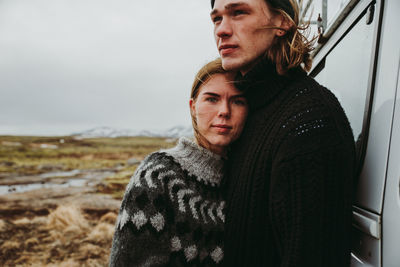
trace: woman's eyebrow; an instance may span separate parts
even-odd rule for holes
[[[219,97],[221,95],[211,92],[204,92],[204,95],[208,95],[215,96]]]

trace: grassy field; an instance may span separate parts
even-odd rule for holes
[[[163,138],[138,137],[104,138],[80,139],[69,136],[63,137],[38,137],[0,136],[0,174],[14,172],[28,174],[40,173],[41,169],[36,167],[44,164],[60,166],[62,170],[81,169],[106,168],[112,167],[118,164],[125,164],[127,159],[134,157],[141,159],[146,155],[161,148],[171,147],[174,143],[168,142]]]
[[[174,140],[162,138],[140,137],[100,138],[82,139],[71,136],[59,137],[40,137],[18,136],[0,136],[0,178],[11,175],[31,175],[43,173],[51,171],[60,171],[96,169],[111,169],[116,170],[116,173],[106,179],[106,187],[99,189],[104,193],[113,194],[116,198],[120,198],[124,188],[138,164],[128,164],[128,159],[137,159],[138,162],[143,159],[146,155],[161,148],[168,148],[175,144]]]
[[[114,228],[121,200],[127,183],[140,162],[146,155],[161,148],[168,148],[174,146],[176,141],[160,138],[139,137],[82,139],[69,136],[61,137],[32,137],[0,136],[0,181],[2,185],[14,185],[15,181],[21,179],[26,182],[43,177],[41,174],[61,173],[74,170],[88,170],[88,172],[106,175],[94,184],[81,187],[39,189],[21,193],[0,195],[0,266],[43,266],[47,267],[58,266],[78,267],[83,266],[108,266],[108,261]],[[50,183],[56,180],[71,179],[71,177],[58,177],[53,180],[44,180],[43,183]]]

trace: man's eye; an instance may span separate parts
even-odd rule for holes
[[[239,10],[234,10],[233,13],[234,16],[237,16],[242,15],[247,13],[243,10],[237,9]]]
[[[212,18],[212,20],[215,24],[216,23],[222,20],[222,17],[218,16],[216,16]]]

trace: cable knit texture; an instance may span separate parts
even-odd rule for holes
[[[250,110],[244,131],[238,141],[233,144],[229,157],[226,179],[222,183],[226,196],[227,207],[224,239],[225,245],[225,266],[312,267],[344,267],[350,265],[350,253],[352,186],[355,165],[354,140],[349,123],[339,103],[333,94],[310,77],[301,69],[292,69],[283,77],[276,73],[274,65],[267,61],[262,61],[243,77],[239,75],[237,79],[237,87],[242,90],[248,99]]]
[[[223,228],[225,217],[224,213],[225,203],[222,199],[219,186],[222,178],[224,163],[220,156],[200,147],[190,139],[181,138],[177,146],[173,148],[153,153],[146,157],[137,168],[128,185],[122,202],[117,221],[110,258],[110,266],[219,266],[223,260]]]

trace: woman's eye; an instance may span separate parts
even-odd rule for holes
[[[233,101],[235,105],[245,106],[247,104],[245,100],[239,99],[237,99]]]
[[[210,97],[206,98],[206,101],[213,103],[216,103],[217,102],[217,98],[215,97]]]

